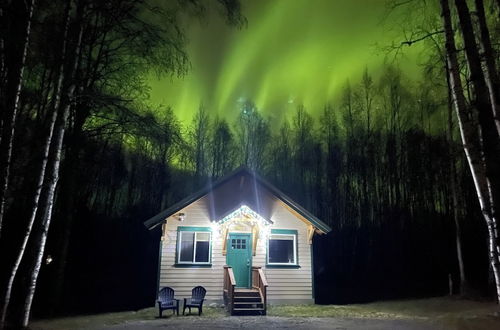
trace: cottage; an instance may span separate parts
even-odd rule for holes
[[[159,262],[159,287],[167,286],[173,288],[179,297],[189,297],[193,287],[200,285],[207,289],[206,300],[214,302],[224,302],[233,315],[239,312],[257,312],[265,315],[266,303],[314,303],[312,244],[313,235],[327,233],[332,229],[269,183],[247,168],[239,168],[211,185],[173,205],[144,223],[150,229],[162,225]]]

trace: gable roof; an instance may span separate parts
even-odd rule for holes
[[[241,167],[223,177],[176,203],[154,216],[144,222],[144,224],[148,229],[152,229],[162,223],[165,219],[194,202],[202,198],[229,181],[239,176],[243,177],[248,176],[253,179],[267,190],[274,196],[280,200],[300,215],[306,220],[323,233],[327,233],[332,230],[329,226],[290,198],[273,185],[246,167]],[[258,199],[255,203],[259,204]]]

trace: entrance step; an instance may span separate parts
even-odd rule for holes
[[[260,295],[256,295],[258,296],[234,296],[234,301],[237,302],[242,302],[242,303],[246,302],[250,303],[251,302],[261,302],[261,298]]]
[[[240,308],[235,307],[233,310],[233,311],[232,315],[265,315],[265,309],[263,308]]]
[[[265,311],[264,304],[261,298],[259,290],[254,289],[236,288],[234,294],[234,304],[233,308],[232,315],[265,315]]]
[[[252,289],[236,289],[234,293],[234,296],[237,297],[260,297],[260,293],[258,290]]]
[[[235,309],[243,308],[254,309],[259,309],[264,307],[262,302],[258,301],[260,302],[234,302],[234,305]]]

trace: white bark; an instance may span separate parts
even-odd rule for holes
[[[486,20],[483,0],[475,0],[475,5],[479,24],[480,34],[480,41],[483,54],[483,58],[485,65],[485,78],[489,93],[496,128],[499,135],[500,135],[500,85],[494,53],[491,42],[489,31]]]
[[[485,177],[483,189],[487,192],[484,197],[488,199],[489,209],[483,209],[483,213],[487,224],[489,233],[490,259],[492,269],[496,280],[497,294],[500,302],[500,254],[497,225],[498,219],[497,212],[500,208],[500,136],[495,123],[495,106],[490,98],[487,87],[486,80],[481,63],[481,58],[477,46],[470,14],[467,2],[464,0],[455,0],[455,5],[458,13],[461,30],[464,42],[466,56],[468,65],[470,72],[470,80],[474,88],[474,103],[477,109],[480,134],[481,155],[485,166]],[[488,40],[483,34],[483,42]]]
[[[41,215],[42,221],[40,232],[35,235],[36,239],[35,243],[36,255],[33,269],[31,271],[28,287],[28,292],[23,307],[22,320],[21,324],[23,328],[28,326],[32,303],[40,270],[45,249],[46,242],[51,220],[55,191],[59,177],[59,170],[61,159],[63,140],[66,125],[69,113],[70,104],[64,106],[63,113],[59,114],[57,121],[57,126],[55,129],[53,143],[51,147],[51,154],[50,161],[46,183],[45,201],[44,214]]]
[[[456,173],[455,154],[452,146],[454,145],[453,128],[453,108],[448,64],[446,64],[446,69],[448,92],[448,131],[450,147],[450,157],[449,161],[451,178],[450,184],[452,193],[452,198],[453,216],[455,227],[455,242],[460,280],[460,294],[464,297],[468,291],[468,282],[466,277],[465,268],[463,257],[461,234],[461,230],[459,210],[459,205],[457,187],[458,187]]]
[[[482,212],[484,218],[488,227],[489,235],[489,247],[490,261],[495,277],[497,293],[497,298],[500,299],[500,269],[498,261],[498,251],[495,243],[497,236],[494,229],[496,221],[492,216],[492,206],[490,202],[488,186],[489,186],[488,179],[486,173],[486,167],[481,150],[482,134],[478,124],[472,120],[473,116],[469,113],[463,91],[459,68],[455,43],[448,0],[440,0],[443,23],[445,31],[446,43],[447,60],[449,71],[449,75],[454,103],[457,115],[463,146],[471,172]]]
[[[29,43],[31,34],[31,26],[33,13],[35,5],[35,0],[26,1],[26,24],[24,32],[24,37],[23,44],[17,69],[13,74],[13,81],[3,81],[7,84],[2,87],[8,92],[4,94],[6,107],[2,123],[0,150],[2,154],[0,156],[0,166],[1,170],[0,177],[0,235],[1,237],[2,227],[6,203],[6,195],[8,190],[9,184],[11,160],[12,156],[13,140],[15,132],[15,128],[19,107],[19,100],[23,82],[23,76],[26,59],[29,47]],[[3,37],[0,44],[2,55],[1,63],[3,76],[5,67],[5,48]],[[10,94],[8,85],[13,84],[13,95],[5,95]]]
[[[75,73],[77,68],[82,39],[83,27],[81,20],[83,13],[83,8],[82,1],[79,1],[76,19],[79,25],[79,29],[73,55],[72,56],[69,71],[69,77],[67,77],[67,85],[64,98],[62,104],[62,108],[58,116],[54,134],[54,139],[51,148],[50,167],[46,182],[46,191],[43,203],[45,207],[42,216],[42,225],[40,231],[36,235],[35,245],[36,253],[33,268],[31,271],[27,294],[23,306],[21,327],[28,327],[32,304],[36,288],[38,277],[42,263],[49,229],[52,217],[52,213],[55,200],[55,194],[59,177],[60,166],[62,155],[64,137],[76,85],[75,80]]]
[[[0,92],[5,86],[6,69],[5,60],[5,37],[4,26],[5,22],[4,13],[4,8],[5,4],[0,3]],[[2,118],[0,118],[0,144],[1,142],[1,137],[3,125],[3,116],[4,109],[0,108],[0,114]],[[0,107],[4,107],[1,100],[0,102]]]
[[[22,260],[25,254],[27,244],[30,237],[38,209],[39,201],[44,181],[51,143],[60,103],[62,86],[64,78],[64,67],[66,48],[66,41],[69,28],[69,11],[70,9],[68,5],[65,14],[65,23],[62,38],[62,42],[60,64],[58,75],[58,79],[55,88],[53,105],[51,115],[49,121],[49,125],[42,152],[43,156],[33,197],[32,207],[25,232],[15,260],[10,272],[4,295],[2,301],[3,305],[1,313],[0,324],[0,328],[4,327],[9,306],[14,282]]]

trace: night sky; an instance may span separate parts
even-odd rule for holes
[[[346,82],[356,83],[366,67],[375,77],[385,63],[394,64],[394,56],[383,49],[393,42],[402,41],[405,21],[397,11],[390,13],[392,18],[388,19],[387,0],[352,0],[348,1],[312,0],[245,0],[243,4],[243,12],[249,24],[241,29],[228,26],[218,13],[210,13],[202,22],[192,19],[186,22],[186,32],[189,42],[187,49],[191,64],[190,72],[185,77],[157,77],[154,73],[149,76],[150,94],[150,104],[154,107],[160,105],[173,107],[176,114],[182,122],[189,123],[193,114],[202,103],[212,113],[233,120],[238,110],[238,101],[249,99],[272,121],[281,120],[283,112],[294,110],[297,104],[303,104],[311,114],[318,114],[326,103],[336,103],[336,97]],[[398,57],[398,63],[408,80],[417,78],[418,66],[422,61],[422,47],[418,44],[410,48],[406,47],[403,55]]]

